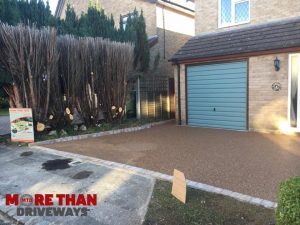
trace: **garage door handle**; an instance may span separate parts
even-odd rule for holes
[[[213,111],[216,111],[216,108],[214,108]]]

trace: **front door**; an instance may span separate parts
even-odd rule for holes
[[[289,121],[290,127],[298,131],[300,131],[300,83],[300,54],[293,54],[291,55],[290,56],[290,64],[289,85],[289,116]]]

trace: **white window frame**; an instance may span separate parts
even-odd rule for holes
[[[299,67],[298,78],[298,96],[297,117],[297,127],[295,128],[290,126],[291,122],[290,114],[291,104],[291,78],[292,74],[291,65],[292,67],[291,61],[293,56],[298,56],[298,62],[300,66],[300,53],[294,53],[289,55],[289,60],[288,67],[289,65],[288,84],[288,124],[290,127],[291,131],[298,132],[300,132],[300,90],[299,92],[300,84],[300,69]]]
[[[231,16],[232,22],[228,23],[223,23],[222,25],[222,16],[221,14],[222,10],[221,5],[222,7],[221,1],[223,0],[218,0],[218,28],[222,28],[226,27],[235,26],[243,24],[250,23],[251,19],[251,0],[232,0],[231,9]],[[240,22],[238,23],[235,22],[235,5],[239,3],[245,2],[248,1],[249,3],[249,17],[247,21]]]
[[[127,14],[127,15],[121,17],[122,22],[122,26],[123,30],[125,30],[127,25],[127,21],[130,15],[131,14]]]

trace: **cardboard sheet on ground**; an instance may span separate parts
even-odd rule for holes
[[[172,195],[182,202],[185,203],[186,203],[186,191],[187,193],[186,186],[186,179],[184,173],[181,172],[175,169],[174,168],[173,180],[172,191]]]
[[[34,132],[33,125],[32,110],[29,108],[10,108],[9,111],[10,118],[11,134],[11,138],[12,142],[24,142],[29,143],[34,142]]]

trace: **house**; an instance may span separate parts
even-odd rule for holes
[[[197,0],[195,6],[196,36],[191,38],[171,59],[174,66],[174,70],[177,110],[176,117],[179,124],[198,127],[218,128],[245,131],[249,130],[264,131],[300,131],[300,80],[300,5],[298,1],[288,0],[284,1],[278,0],[217,0],[205,1]]]
[[[195,34],[194,0],[122,0],[117,1],[105,0],[94,0],[95,3],[100,5],[104,10],[106,14],[114,16],[116,26],[119,26],[120,14],[123,21],[123,26],[126,27],[126,21],[130,13],[136,9],[143,12],[146,24],[146,30],[149,38],[150,52],[150,69],[148,73],[141,76],[141,81],[134,82],[131,91],[132,102],[136,102],[136,113],[138,118],[145,117],[157,117],[156,115],[162,116],[164,112],[171,117],[175,112],[175,102],[174,93],[169,92],[174,90],[173,76],[173,69],[172,64],[168,61],[185,42]],[[57,8],[55,13],[57,17],[64,18],[67,5],[70,4],[78,15],[87,11],[90,1],[88,0],[59,0]],[[164,88],[151,88],[159,91],[159,93],[149,92],[149,84],[155,82],[155,86]],[[139,89],[146,86],[143,90]]]

